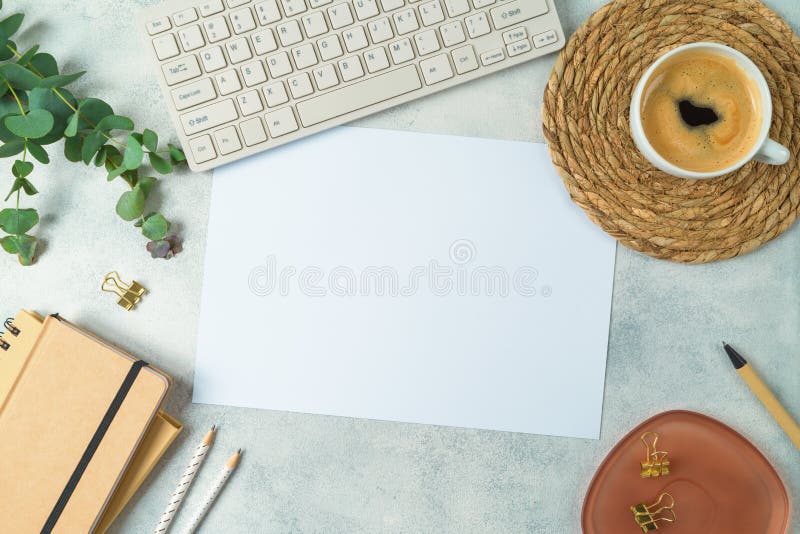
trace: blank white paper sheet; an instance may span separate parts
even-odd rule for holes
[[[194,402],[395,421],[588,438],[599,438],[616,244],[572,204],[542,144],[343,127],[217,169],[214,175],[193,394]]]

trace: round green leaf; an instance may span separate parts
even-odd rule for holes
[[[151,152],[156,152],[158,148],[158,137],[157,133],[149,129],[145,129],[143,133],[143,145]]]
[[[32,57],[29,64],[34,68],[44,77],[50,77],[58,74],[58,66],[56,60],[52,55],[45,53],[38,53]]]
[[[16,63],[7,63],[0,66],[0,77],[4,78],[10,82],[16,89],[30,90],[37,87],[40,79],[37,75]]]
[[[20,209],[8,208],[0,211],[0,229],[9,234],[25,234],[39,222],[39,216],[35,209]]]
[[[152,166],[158,173],[163,174],[168,174],[173,171],[173,167],[171,163],[167,160],[159,156],[153,152],[149,152],[149,159]]]
[[[26,115],[12,115],[5,118],[4,123],[11,132],[20,137],[34,139],[43,137],[49,133],[53,127],[54,123],[54,117],[49,111],[42,109],[36,109],[31,111]]]
[[[97,124],[96,131],[103,131],[108,132],[112,130],[117,130],[132,131],[134,128],[134,123],[130,118],[114,115],[110,115],[105,117]]]
[[[143,190],[137,186],[132,190],[122,194],[117,204],[116,209],[117,214],[123,219],[127,221],[132,221],[141,217],[144,209],[145,199],[145,195]]]
[[[38,161],[43,164],[48,164],[50,161],[49,156],[45,149],[37,143],[31,142],[33,141],[28,141],[25,145],[29,153]]]
[[[33,171],[34,167],[33,163],[26,161],[16,160],[12,167],[12,174],[17,178],[25,178]]]
[[[21,13],[17,13],[6,18],[0,21],[0,33],[7,39],[14,35],[19,29],[22,23],[25,15]]]
[[[126,145],[125,153],[123,159],[123,165],[126,169],[131,170],[137,169],[142,164],[144,153],[141,144],[133,136],[129,136]]]
[[[146,218],[142,226],[142,234],[150,240],[156,241],[164,239],[169,228],[169,222],[160,214],[156,213]]]

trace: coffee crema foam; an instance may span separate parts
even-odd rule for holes
[[[641,107],[642,125],[649,142],[664,159],[683,169],[696,172],[714,172],[730,167],[741,161],[752,149],[759,136],[762,120],[762,108],[760,94],[756,85],[734,60],[709,51],[693,50],[677,54],[666,61],[653,73],[644,90]]]

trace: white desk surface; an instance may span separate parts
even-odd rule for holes
[[[183,171],[164,180],[157,201],[185,236],[185,252],[170,262],[152,261],[143,249],[145,240],[113,213],[122,183],[107,184],[102,171],[66,162],[60,155],[32,177],[41,192],[34,201],[43,218],[38,234],[45,244],[40,262],[34,268],[20,269],[10,257],[0,256],[0,316],[13,316],[18,308],[61,313],[151,361],[174,376],[175,388],[166,407],[186,424],[186,430],[112,529],[115,533],[146,532],[153,527],[192,449],[211,424],[221,425],[217,442],[197,485],[198,495],[232,449],[246,448],[243,462],[205,523],[204,532],[249,533],[295,532],[578,533],[582,499],[594,470],[613,444],[636,423],[660,411],[678,408],[697,410],[727,422],[757,444],[781,474],[795,503],[800,497],[800,454],[737,377],[718,345],[723,338],[743,350],[793,414],[800,415],[800,226],[747,257],[705,266],[688,267],[657,261],[618,246],[602,435],[597,441],[388,423],[190,404],[193,365],[211,176]],[[28,19],[17,42],[25,48],[38,42],[68,70],[89,71],[75,86],[77,94],[103,97],[119,112],[168,138],[175,134],[133,17],[138,9],[155,1],[5,0],[3,14],[25,10]],[[368,126],[542,142],[540,111],[543,90],[554,55],[359,122]],[[104,274],[115,269],[152,290],[137,312],[126,313],[97,288]],[[557,0],[567,34],[605,2],[597,0]],[[800,4],[790,0],[766,0],[768,4],[800,30]],[[795,510],[789,532],[800,532],[800,520]]]

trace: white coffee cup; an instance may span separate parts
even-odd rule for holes
[[[707,179],[727,174],[737,170],[753,159],[772,165],[783,165],[789,161],[790,155],[788,148],[768,138],[773,113],[771,96],[767,82],[759,69],[747,56],[732,48],[716,43],[699,42],[681,46],[663,55],[650,66],[639,81],[634,91],[630,111],[630,127],[634,142],[645,158],[662,171],[674,176],[691,179]],[[755,84],[760,94],[762,109],[762,121],[760,133],[752,149],[738,161],[729,167],[711,172],[697,172],[684,169],[669,162],[655,150],[645,135],[641,114],[642,101],[644,90],[651,77],[658,67],[673,56],[688,50],[697,50],[711,53],[734,60],[742,70]]]

